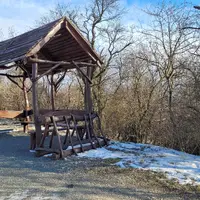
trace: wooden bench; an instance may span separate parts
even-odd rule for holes
[[[39,145],[36,149],[36,135],[35,131],[30,131],[30,148],[31,150],[35,149],[41,152],[43,148],[45,152],[49,151],[56,148],[60,152],[59,154],[61,158],[64,156],[64,152],[67,147],[71,146],[73,154],[76,154],[76,151],[74,147],[77,142],[80,146],[80,150],[81,152],[85,151],[85,146],[83,145],[85,142],[89,142],[89,146],[94,149],[97,147],[102,147],[102,144],[107,146],[108,141],[101,129],[101,123],[99,117],[96,113],[87,113],[84,111],[79,111],[65,110],[60,111],[50,111],[44,112],[40,119],[42,121],[41,125],[42,125],[46,128],[42,132],[42,137]],[[60,134],[60,131],[65,131],[65,135],[63,139]],[[97,130],[94,130],[94,122],[96,123]],[[55,135],[57,143],[53,142]]]
[[[28,124],[32,123],[32,124],[34,123],[30,121],[32,120],[28,121],[27,122],[27,118],[31,116],[33,113],[33,111],[31,110],[16,111],[4,110],[0,110],[0,118],[11,119],[19,119],[19,124],[20,122],[22,126],[23,124],[23,128],[24,132],[28,132],[27,131]]]

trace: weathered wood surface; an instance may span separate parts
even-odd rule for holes
[[[56,23],[53,25],[53,29],[52,29],[49,31],[48,31],[47,35],[40,40],[35,46],[26,53],[26,57],[29,57],[34,55],[39,52],[41,48],[55,36],[57,32],[61,29],[64,22],[64,18],[61,19]]]
[[[55,120],[58,121],[63,120],[63,116],[69,116],[69,118],[72,114],[77,115],[82,115],[82,116],[87,113],[85,110],[76,110],[72,109],[62,110],[55,110],[55,111],[44,109],[42,109],[38,112],[40,112],[40,118],[43,124],[47,122],[50,122],[51,121],[50,117],[53,116],[54,116]]]
[[[31,74],[31,66],[32,62],[29,58],[37,54],[40,61],[43,59],[48,59],[50,62],[43,62],[39,69],[38,74],[44,74],[48,69],[52,67],[53,62],[57,62],[64,61],[59,68],[55,69],[55,73],[68,69],[76,68],[72,63],[72,61],[78,62],[81,66],[89,65],[88,60],[92,60],[89,66],[94,66],[102,62],[100,58],[97,54],[91,47],[89,42],[85,39],[74,25],[66,18],[62,18],[55,21],[23,34],[8,40],[0,42],[0,66],[6,69],[6,64],[13,62],[24,61],[25,66],[24,67],[28,73],[26,74]],[[46,57],[47,52],[50,56]]]
[[[47,118],[51,116],[70,116],[72,114],[78,115],[82,115],[86,114],[86,111],[84,110],[78,110],[70,109],[64,110],[66,109],[61,110],[57,110],[53,111],[48,109],[41,109],[39,110],[39,114],[42,120],[43,119],[47,117]],[[33,111],[32,110],[24,111],[20,111],[4,110],[0,110],[0,118],[6,118],[10,119],[17,118],[25,118],[25,117],[33,115]],[[30,122],[25,120],[21,122],[28,123],[33,123],[31,120]],[[27,111],[27,115],[26,113]]]
[[[40,59],[33,58],[29,58],[29,62],[30,61],[34,63],[38,63],[49,64],[53,64],[68,65],[74,64],[79,65],[84,65],[84,67],[86,66],[95,67],[98,65],[86,62],[76,62],[72,60],[71,62],[63,61],[55,61]]]
[[[78,64],[73,61],[72,62],[73,64],[77,70],[81,73],[84,78],[86,78],[87,81],[91,84],[92,84],[92,82],[90,78],[90,77],[87,76],[87,74],[85,74],[83,70],[78,66]],[[86,64],[86,66],[87,66],[87,65]]]
[[[38,72],[38,65],[37,63],[33,63],[32,66],[32,101],[34,117],[35,126],[36,134],[36,145],[38,146],[40,143],[42,135],[41,128],[41,123],[39,111],[38,98],[37,82],[36,80]]]
[[[87,110],[88,113],[91,113],[93,109],[92,101],[91,92],[91,87],[88,81],[88,79],[87,79],[83,82],[85,82],[84,94],[84,98],[85,110]],[[92,76],[91,71],[91,67],[87,67],[87,76],[91,78]]]
[[[54,78],[53,80],[54,75],[52,71],[51,78],[50,86],[51,88],[51,101],[52,111],[55,111],[55,99],[54,86],[54,82],[53,84],[54,80]]]
[[[20,59],[23,58],[27,51],[42,38],[46,35],[59,20],[57,20],[55,21],[40,27],[32,30],[23,34],[10,39],[0,42],[0,65],[4,65]]]
[[[101,124],[98,116],[96,113],[90,114],[85,114],[85,111],[82,111],[82,115],[74,115],[72,114],[69,119],[66,115],[60,116],[60,122],[54,115],[50,115],[50,121],[45,123],[45,129],[39,147],[44,147],[45,150],[38,153],[44,155],[46,151],[46,148],[48,145],[49,149],[59,150],[59,154],[60,158],[62,158],[73,153],[75,154],[80,151],[83,152],[92,148],[94,149],[98,147],[101,147],[108,144],[108,141],[101,129]],[[93,122],[97,117],[97,125],[98,129],[94,131]],[[64,136],[60,136],[60,130],[64,130]],[[65,148],[67,152],[63,152]],[[88,143],[91,145],[84,145]],[[78,150],[74,149],[78,147]]]
[[[38,77],[36,78],[36,82],[37,81],[43,77],[43,76],[48,75],[54,71],[52,70],[54,70],[60,66],[62,64],[59,63],[55,65],[51,68],[42,74]]]
[[[47,154],[54,153],[58,155],[55,156],[54,154],[54,158],[56,157],[57,159],[61,158],[61,154],[59,150],[58,149],[42,148],[37,148],[35,149],[36,153],[37,154],[35,155],[39,157],[44,155]],[[81,147],[80,145],[75,145],[73,149],[69,145],[68,149],[62,151],[63,157],[66,157],[74,154],[74,150],[77,154],[78,153],[82,152]],[[84,151],[87,151],[93,149],[93,147],[90,143],[86,143],[84,144],[83,145]],[[98,139],[100,139],[100,143],[101,147],[105,146],[106,144],[104,140],[100,138]],[[94,140],[94,145],[97,147],[99,147],[99,144],[95,141]]]
[[[6,118],[10,119],[17,118],[23,118],[24,114],[23,111],[12,111],[8,110],[10,111],[6,110],[0,110],[0,118]]]
[[[68,19],[66,22],[66,28],[73,37],[82,48],[89,56],[93,61],[100,61],[102,65],[102,63],[103,63],[96,52],[92,49],[89,43],[82,35],[78,29],[71,23],[70,22]]]

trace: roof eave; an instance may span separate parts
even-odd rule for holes
[[[65,20],[64,19],[63,17],[62,19],[55,24],[45,37],[44,37],[40,40],[33,46],[29,50],[25,55],[26,58],[36,55],[42,48],[43,46],[51,40],[54,35],[55,37],[55,35],[62,27]]]

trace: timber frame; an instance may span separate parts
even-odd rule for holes
[[[83,116],[85,121],[85,128],[91,132],[92,123],[90,115],[92,115],[93,111],[91,92],[92,74],[97,66],[101,66],[103,63],[96,52],[91,47],[88,41],[82,36],[77,27],[74,26],[71,21],[70,21],[65,17],[23,34],[0,43],[0,70],[7,70],[18,66],[23,72],[23,74],[16,76],[4,73],[0,73],[0,75],[8,77],[12,82],[17,83],[14,79],[23,77],[23,86],[22,88],[24,92],[25,102],[25,110],[29,111],[30,107],[27,98],[27,90],[25,81],[28,77],[32,83],[32,106],[34,117],[36,147],[41,148],[41,138],[45,135],[42,132],[41,125],[45,125],[41,119],[47,112],[42,116],[38,103],[38,96],[37,85],[39,80],[44,76],[51,75],[53,79],[53,75],[61,72],[65,72],[70,69],[76,69],[81,75],[85,85],[84,97],[85,107]],[[52,88],[51,101],[52,106],[51,119],[51,124],[54,128],[52,131],[52,136],[54,131],[59,137],[56,123],[58,122],[54,118],[60,111],[57,113],[52,113],[55,109],[53,94],[53,90]],[[75,120],[77,123],[76,117],[72,117],[72,113],[68,111],[59,116],[66,122],[64,127],[68,132],[70,128],[66,120],[66,116],[70,116],[74,123],[73,130],[76,131],[76,125]],[[4,111],[0,112],[0,118],[6,115]],[[92,134],[87,131],[87,138],[92,137]],[[12,112],[13,116],[21,114]],[[87,126],[88,120],[90,121],[89,128]],[[105,144],[107,143],[103,134]],[[90,141],[93,147],[93,142]],[[99,145],[101,144],[96,140]],[[60,149],[61,153],[62,149]]]

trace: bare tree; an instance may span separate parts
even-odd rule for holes
[[[149,49],[149,55],[140,55],[141,59],[148,60],[156,69],[159,73],[160,77],[164,81],[162,82],[164,90],[163,91],[163,95],[167,94],[168,98],[168,108],[170,119],[172,123],[174,128],[176,128],[176,123],[174,119],[173,108],[173,92],[177,82],[180,78],[182,74],[183,68],[181,68],[180,61],[184,56],[188,55],[188,52],[194,50],[194,45],[198,42],[199,38],[195,34],[194,30],[187,30],[183,28],[189,24],[194,24],[196,20],[196,13],[192,9],[192,7],[190,11],[188,8],[188,4],[184,3],[179,6],[162,2],[161,4],[156,7],[152,10],[144,10],[152,19],[152,23],[149,27],[142,30],[141,32],[145,40],[144,45],[148,45]]]
[[[84,9],[76,8],[70,8],[65,4],[57,4],[55,9],[49,11],[49,13],[41,18],[37,23],[42,24],[61,17],[66,16],[78,27],[83,35],[87,38],[90,43],[92,48],[98,49],[98,51],[103,59],[104,63],[101,67],[97,68],[95,72],[96,73],[92,72],[93,82],[92,91],[96,107],[100,115],[101,115],[104,108],[107,100],[104,96],[104,92],[106,81],[109,80],[107,75],[108,75],[110,70],[112,71],[114,66],[116,65],[115,59],[130,46],[133,42],[128,30],[120,24],[120,20],[125,10],[120,7],[120,0],[91,0]],[[115,66],[115,74],[117,69]]]

